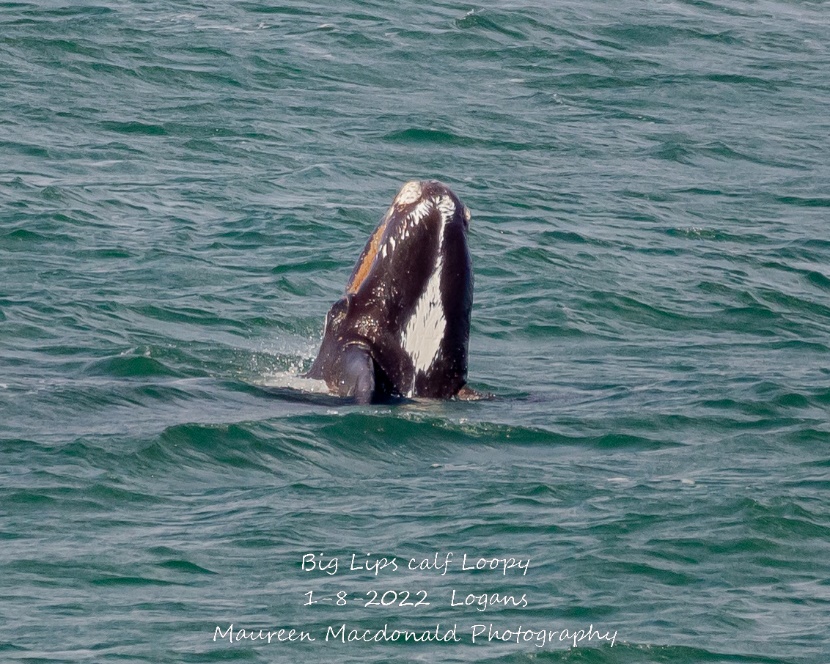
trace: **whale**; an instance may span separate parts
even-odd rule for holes
[[[305,377],[325,381],[331,394],[352,399],[359,404],[378,403],[407,398],[474,399],[478,394],[467,387],[468,349],[474,281],[467,236],[472,214],[448,186],[435,180],[405,182],[363,249],[341,296],[327,312],[320,349]]]

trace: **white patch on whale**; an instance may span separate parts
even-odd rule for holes
[[[420,224],[428,215],[435,203],[432,199],[428,198],[419,202],[418,205],[407,214],[397,231],[398,240],[404,240],[408,238],[412,228]],[[395,236],[391,236],[390,241],[392,244],[392,249],[394,249],[396,240]],[[389,211],[386,216],[391,217],[393,211]]]
[[[444,232],[447,224],[451,221],[456,209],[454,202],[447,196],[443,196],[439,199],[423,201],[416,210],[426,203],[435,205],[441,216],[441,225],[439,231],[439,245],[435,264],[425,289],[418,301],[412,314],[404,330],[402,341],[403,348],[410,357],[414,365],[413,382],[407,396],[412,396],[415,377],[418,373],[426,373],[438,355],[446,329],[446,318],[444,312],[441,291],[441,280],[443,268],[443,254]]]
[[[404,206],[413,203],[421,198],[422,194],[422,189],[421,184],[417,181],[409,181],[401,189],[395,199],[394,205],[399,206]]]
[[[420,202],[407,217],[407,221],[408,225],[418,225],[429,214],[430,210],[434,203],[433,199],[427,199]]]
[[[441,240],[443,245],[443,231],[445,226],[452,218],[455,212],[456,208],[454,203],[450,197],[445,195],[440,197],[436,204],[442,216]]]
[[[430,367],[438,353],[446,327],[446,320],[444,314],[440,287],[443,259],[439,256],[434,269],[412,315],[406,325],[402,340],[402,346],[413,362],[415,375],[419,372],[425,373]],[[414,375],[413,384],[410,389],[410,397],[414,388]]]

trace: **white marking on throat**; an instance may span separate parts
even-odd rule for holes
[[[402,344],[405,351],[410,357],[414,365],[413,383],[407,396],[412,396],[415,378],[419,372],[426,373],[436,359],[446,330],[446,323],[441,294],[441,279],[443,268],[443,250],[444,232],[455,211],[455,205],[449,197],[445,196],[436,201],[431,201],[441,213],[441,223],[439,231],[439,243],[436,261],[433,270],[408,322],[403,333]]]

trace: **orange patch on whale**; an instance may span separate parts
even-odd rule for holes
[[[358,290],[367,276],[376,258],[382,237],[389,220],[390,216],[387,216],[385,220],[379,225],[372,235],[366,248],[362,259],[347,287],[346,292],[352,294]]]

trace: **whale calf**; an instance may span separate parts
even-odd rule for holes
[[[375,403],[401,397],[452,398],[476,398],[476,393],[466,387],[470,320],[473,297],[473,276],[467,240],[470,211],[447,186],[437,181],[410,181],[403,186],[363,249],[346,286],[345,293],[328,311],[320,350],[306,376],[325,381],[332,392],[360,403]]]

